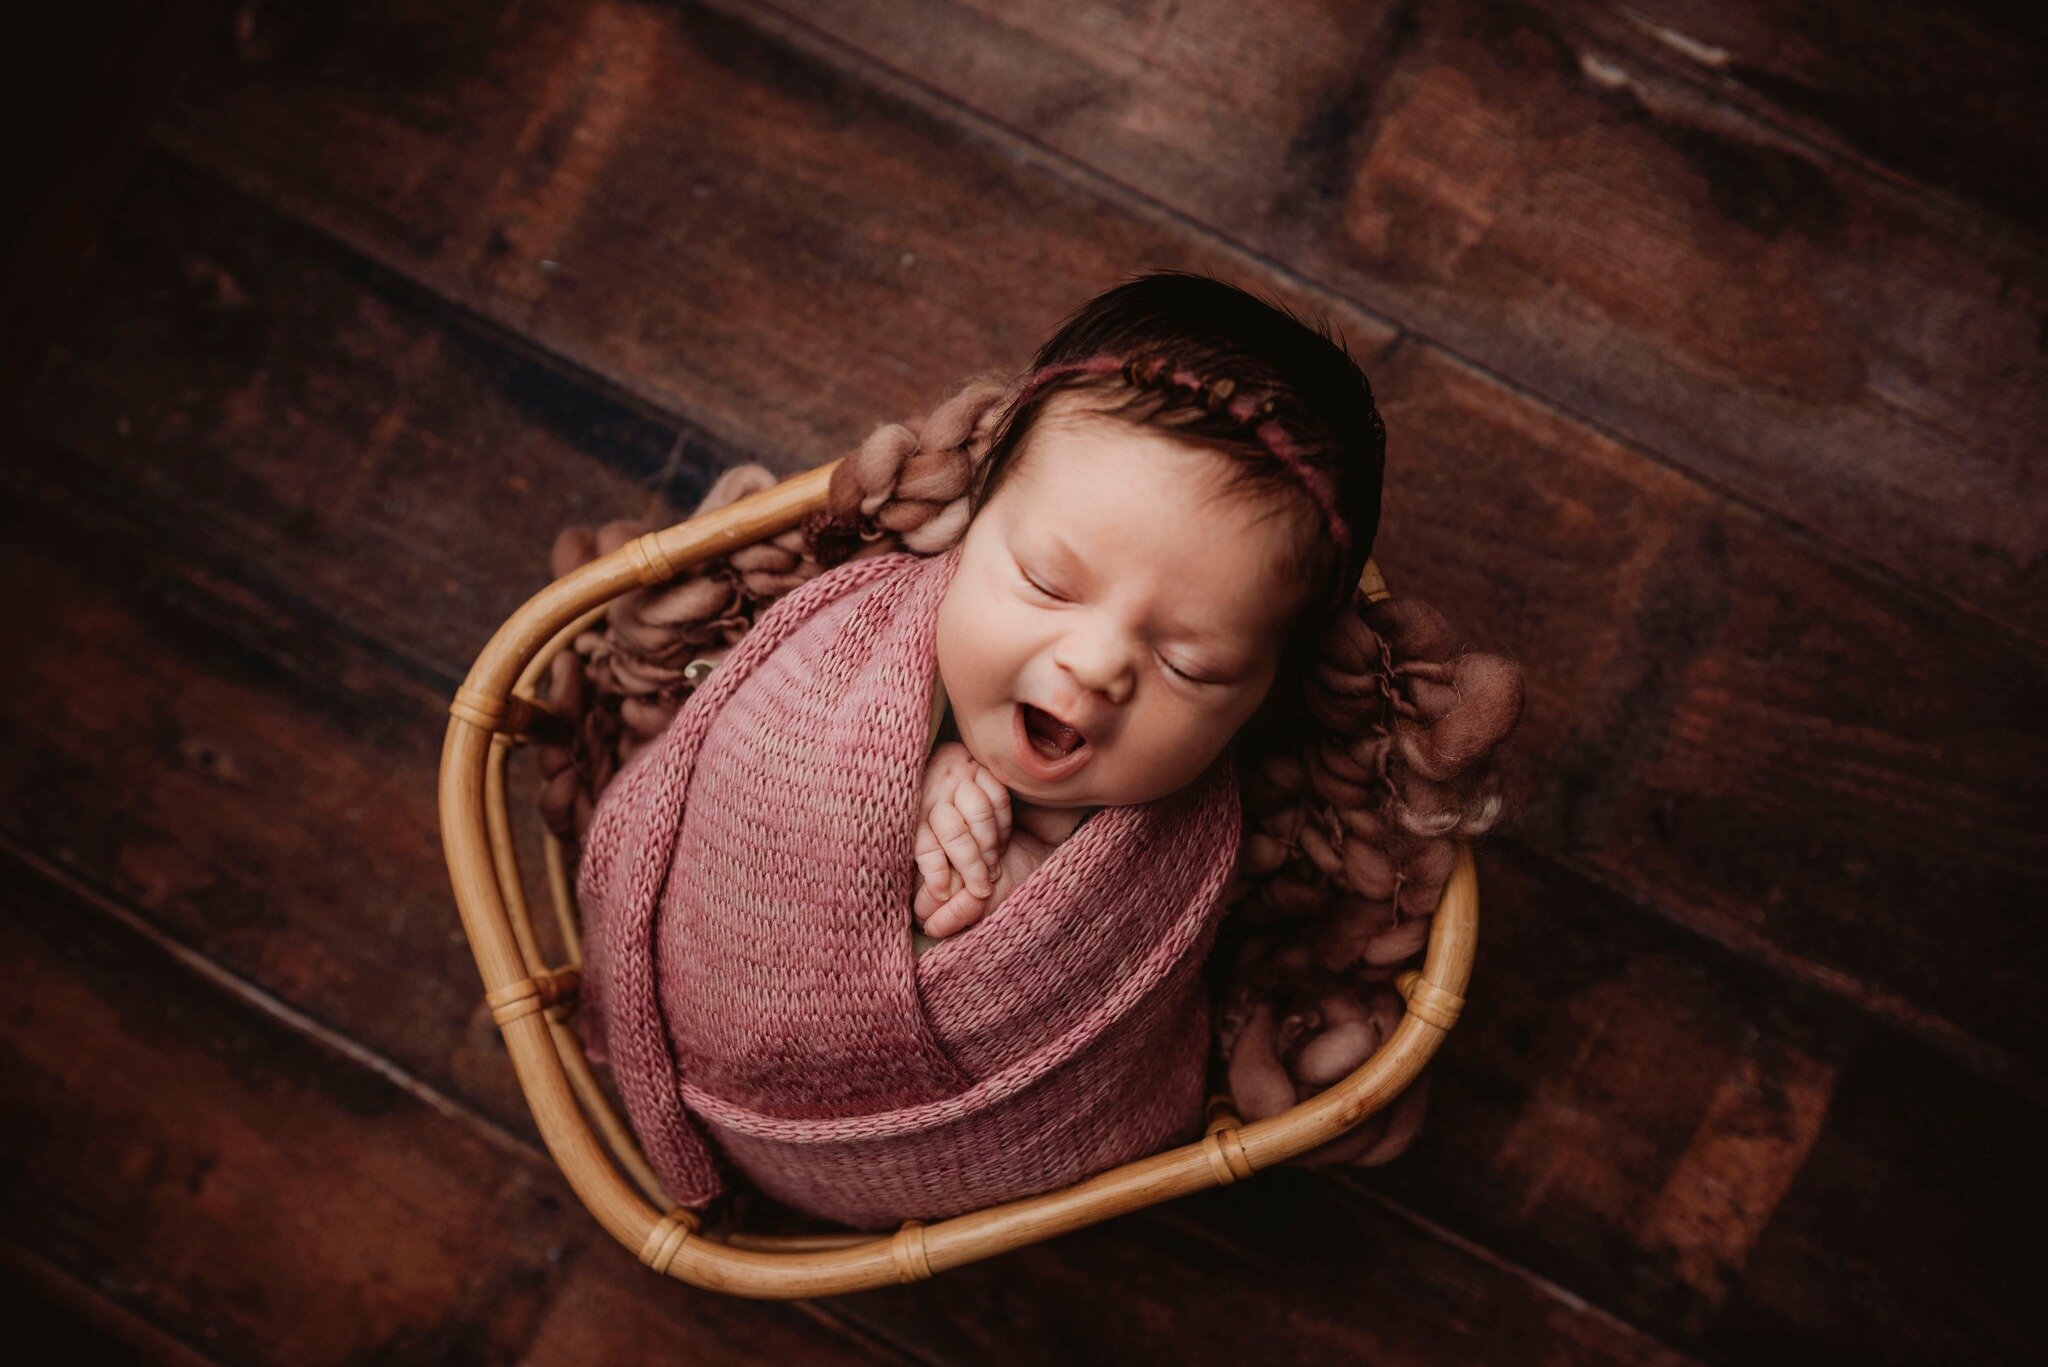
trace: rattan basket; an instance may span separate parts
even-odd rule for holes
[[[1244,1125],[1225,1101],[1212,1102],[1204,1138],[1040,1196],[1016,1200],[928,1225],[912,1220],[891,1234],[716,1235],[668,1199],[595,1075],[570,1024],[582,958],[568,852],[552,834],[545,841],[546,880],[567,962],[552,968],[545,962],[524,891],[507,796],[507,757],[546,717],[533,692],[554,658],[622,592],[667,581],[698,564],[792,529],[824,504],[834,462],[665,530],[650,533],[548,585],[501,626],[479,656],[453,702],[440,770],[439,815],[455,896],[493,1014],[544,1142],[579,1198],[603,1226],[653,1270],[711,1290],[769,1299],[826,1296],[915,1280],[1184,1194],[1237,1181],[1332,1140],[1393,1100],[1414,1080],[1458,1018],[1476,945],[1478,886],[1470,850],[1462,846],[1433,921],[1423,966],[1396,977],[1407,1011],[1393,1034],[1356,1071],[1308,1100],[1263,1121]],[[1370,563],[1361,586],[1374,598],[1387,592]]]

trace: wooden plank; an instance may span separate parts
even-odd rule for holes
[[[2042,1070],[2042,1001],[2025,986],[2043,955],[2026,909],[2043,872],[2040,733],[2020,699],[2042,676],[2041,655],[1878,578],[1429,344],[1410,343],[1368,362],[1398,433],[1385,555],[1485,642],[1511,646],[1531,668],[1534,705],[1526,734],[1537,790],[1528,837],[1685,923],[1951,1042],[1985,1068]],[[1257,272],[1189,231],[1025,169],[816,61],[713,16],[653,17],[636,8],[598,7],[573,37],[547,8],[504,32],[468,9],[443,16],[448,46],[489,52],[491,81],[451,68],[383,74],[373,54],[329,61],[318,83],[265,67],[199,96],[180,144],[442,293],[783,468],[817,462],[881,417],[927,402],[974,365],[1015,355],[1017,319],[1048,320],[1133,262],[1162,256],[1259,281]],[[525,255],[485,250],[503,224],[530,221],[480,185],[545,185],[553,226],[531,292],[490,283]],[[518,151],[528,122],[584,149],[604,143],[603,170]],[[693,226],[650,235],[663,206],[697,206],[703,187],[720,223],[776,225],[751,237],[717,231],[706,208],[674,208]],[[1950,898],[1985,907],[1989,938],[1948,934]],[[1341,305],[1335,314],[1365,355],[1391,335]],[[343,51],[376,54],[400,41],[351,13],[366,28]],[[633,81],[600,60],[620,39],[611,25],[630,29]],[[1912,690],[1871,695],[1903,662]],[[463,110],[458,132],[418,110]],[[996,318],[969,298],[1015,300]],[[335,128],[372,131],[337,145]],[[884,193],[893,175],[918,193]]]
[[[1367,1179],[1371,1190],[1460,1232],[1478,1231],[1494,1254],[1537,1269],[1674,1344],[1721,1362],[1791,1357],[1907,1363],[2025,1358],[2045,1315],[2004,1250],[2022,1246],[2040,1182],[2035,1155],[2048,1139],[2048,1108],[1977,1082],[1939,1053],[1824,994],[1789,992],[1769,975],[1701,949],[1680,930],[1651,931],[1606,891],[1559,885],[1541,862],[1497,846],[1484,865],[1489,912],[1473,1004],[1431,1099],[1436,1117],[1407,1159]],[[1253,1232],[1225,1223],[1233,1240],[1259,1247]],[[1267,1239],[1288,1237],[1278,1214]]]
[[[698,433],[648,419],[510,350],[415,320],[432,302],[387,273],[337,257],[313,236],[238,205],[224,231],[202,226],[224,204],[217,184],[170,172],[159,158],[137,183],[148,188],[121,206],[130,223],[104,246],[91,290],[103,306],[113,279],[141,291],[126,311],[99,312],[89,327],[66,326],[21,397],[16,423],[75,449],[117,457],[106,471],[127,498],[177,505],[209,520],[208,532],[279,568],[309,596],[401,652],[435,691],[460,674],[494,628],[547,577],[546,553],[561,525],[691,506],[735,453]],[[475,529],[494,527],[493,573],[477,575]],[[88,395],[121,393],[110,409]]]
[[[49,320],[62,310],[101,233],[105,217],[179,78],[232,10],[226,0],[199,0],[173,5],[154,0],[117,0],[107,3],[46,7],[35,13],[32,30],[17,34],[0,62],[0,123],[33,134],[0,141],[0,312],[0,400],[10,394],[24,364],[41,351]]]
[[[1935,6],[1876,6],[1839,0],[1790,6],[1738,0],[1693,5],[1664,0],[1542,0],[1543,7],[1596,34],[1599,40],[1694,77],[1718,95],[1852,156],[1916,189],[1931,189],[1995,210],[2029,233],[2048,220],[2048,193],[2038,169],[2048,158],[2048,121],[2041,118],[2040,82],[2048,46],[2048,25],[2038,8],[1984,2]]]
[[[77,1280],[68,1277],[31,1252],[0,1241],[0,1307],[7,1313],[9,1350],[18,1360],[33,1363],[154,1364],[158,1367],[202,1367],[215,1362]]]
[[[445,694],[461,665],[469,601],[450,594],[420,598],[406,651],[394,658],[362,624],[398,615],[413,574],[389,549],[429,539],[404,518],[426,516],[440,545],[471,548],[483,597],[524,592],[503,528],[524,515],[494,492],[513,477],[535,490],[619,486],[608,437],[618,424],[598,400],[541,440],[508,414],[526,373],[361,279],[344,256],[175,175],[131,206],[156,246],[107,259],[105,279],[15,423],[19,516],[5,564],[17,619],[0,625],[36,645],[0,710],[0,806],[9,829],[117,891],[205,950],[507,1125],[523,1123],[449,914],[430,806]],[[1512,1241],[1531,1269],[1615,1309],[1632,1302],[1710,1348],[1721,1306],[1742,1303],[1752,1249],[1780,1239],[1803,1251],[1771,1272],[1822,1303],[1849,1257],[1877,1284],[1910,1278],[1931,1229],[1994,1219],[2000,1200],[1966,1183],[1928,1195],[1925,1220],[1864,1230],[1854,1247],[1800,1242],[1813,1213],[1792,1201],[1815,1144],[1869,1146],[1864,1131],[1834,1137],[1829,1107],[1837,1073],[1858,1048],[1926,1055],[1925,1045],[1868,1033],[1868,1023],[1628,908],[1545,858],[1500,845],[1487,852],[1487,979],[1443,1061],[1433,1137],[1387,1179],[1415,1184],[1421,1217],[1494,1249]],[[373,493],[295,508],[288,450],[353,450],[390,394],[403,391],[440,495],[431,505],[407,497],[405,476],[335,480]],[[1259,1253],[1298,1308],[1306,1344],[1357,1334],[1344,1278],[1276,1247]],[[944,1357],[975,1346],[971,1322],[904,1293],[905,1318],[870,1328]],[[1087,1325],[1060,1243],[1020,1291],[1015,1269],[988,1272],[1010,1309],[1044,1294],[1061,1324]],[[1324,1242],[1387,1241],[1382,1214],[1322,1191],[1288,1219],[1331,1222]],[[190,261],[215,262],[250,299],[248,321],[224,326],[203,304],[220,286]],[[1117,1224],[1100,1257],[1137,1261],[1163,1256],[1156,1226]],[[355,526],[389,504],[389,539],[285,534],[291,524]],[[1995,1297],[1956,1331],[1998,1338],[2027,1311]],[[1220,1197],[1216,1210],[1287,1208],[1257,1184]],[[243,398],[259,373],[269,393],[323,398],[259,409]],[[1208,1298],[1210,1282],[1182,1265],[1172,1297]],[[1837,1334],[1844,1350],[1892,1323],[1874,1316]],[[1403,1260],[1442,1264],[1434,1224]],[[1499,1293],[1525,1304],[1527,1279],[1510,1266],[1484,1278],[1516,1282]],[[1921,1325],[1929,1308],[1901,1294],[1897,1313]],[[1530,450],[1527,427],[1499,446],[1514,460]],[[381,356],[403,369],[403,384],[360,359]],[[1759,1109],[1778,1092],[1792,1097],[1782,1117]],[[1900,1093],[1891,1107],[1917,1114],[1921,1094]],[[1198,1328],[1235,1342],[1234,1320]],[[1873,1184],[1917,1180],[1879,1167]],[[1300,1284],[1332,1297],[1311,1307]],[[1608,573],[1591,557],[1584,583]]]
[[[1079,1237],[1005,1256],[1013,1277],[1030,1275],[1029,1293],[1004,1280],[956,1290],[962,1309],[919,1345],[946,1361],[1287,1363],[1618,1362],[1671,1365],[1701,1361],[1663,1346],[1559,1289],[1369,1202],[1356,1200],[1314,1175],[1280,1172],[1187,1199],[1168,1214],[1174,1258],[1137,1257],[1099,1238]],[[870,1294],[903,1300],[921,1294],[912,1288]],[[1264,1237],[1247,1246],[1234,1236],[1256,1228]],[[1190,1316],[1200,1317],[1201,1334],[1183,1339]],[[1199,1269],[1189,1280],[1176,1264]]]
[[[1377,371],[1389,423],[1410,432],[1411,476],[1389,492],[1383,563],[1391,582],[1427,575],[1427,597],[1526,665],[1532,693],[1526,733],[1533,796],[1514,834],[1711,938],[1913,1029],[2042,1096],[2037,977],[2048,965],[2029,912],[2048,866],[2048,796],[2038,779],[2048,754],[2031,699],[2048,694],[2048,667],[1990,630],[1918,598],[1887,595],[1849,568],[1813,556],[1761,518],[1521,400],[1427,349],[1404,349]],[[1974,908],[1968,933],[1960,932],[1948,908]]]
[[[655,1280],[570,1207],[566,1190],[542,1161],[423,1103],[415,1092],[270,1014],[112,905],[36,871],[13,851],[0,853],[1,935],[15,990],[0,1023],[0,1091],[12,1120],[0,1133],[0,1229],[70,1276],[113,1287],[158,1324],[226,1359],[315,1363],[377,1360],[508,1361],[547,1341],[557,1317],[603,1295],[671,1325],[695,1361],[878,1361],[790,1308],[746,1305]],[[599,1358],[634,1348],[637,1341],[597,1321],[578,1329]]]
[[[1431,0],[1311,14],[1282,0],[1172,12],[961,0],[836,0],[806,8],[804,20],[863,55],[1246,246],[1767,510],[2040,641],[2048,637],[2042,585],[2048,562],[2033,455],[2048,409],[2038,332],[2048,276],[2040,238],[1929,207],[1923,192],[1858,170],[1644,56],[1665,47],[1633,26],[1619,27],[1625,46],[1529,7]],[[1897,85],[1886,95],[1892,123],[1925,123]],[[1996,144],[1997,132],[1968,124],[1973,145]]]

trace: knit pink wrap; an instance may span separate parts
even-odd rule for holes
[[[578,893],[585,920],[584,1028],[594,1056],[608,1057],[637,1135],[670,1195],[688,1207],[708,1204],[723,1188],[710,1144],[771,1197],[859,1228],[943,1217],[1061,1186],[1198,1135],[1211,1039],[1201,966],[1217,931],[1240,843],[1241,810],[1234,756],[1227,749],[1193,785],[1149,804],[1099,809],[983,922],[914,957],[910,917],[940,604],[960,558],[960,546],[931,557],[897,552],[846,562],[781,597],[602,794],[582,854]]]

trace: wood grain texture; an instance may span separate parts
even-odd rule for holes
[[[0,1303],[9,1317],[9,1352],[28,1362],[80,1361],[107,1365],[154,1364],[158,1367],[203,1367],[218,1360],[201,1353],[82,1282],[62,1273],[34,1252],[0,1242]]]
[[[1619,46],[1701,81],[1716,95],[1854,157],[1874,172],[1896,179],[1914,196],[1948,197],[1993,211],[2035,235],[2048,217],[2048,193],[2038,169],[2048,157],[2048,132],[2039,116],[2043,50],[2048,50],[2048,17],[2035,7],[1986,0],[1937,6],[1873,6],[1849,0],[1810,0],[1794,5],[1722,0],[1708,6],[1659,0],[1546,0],[1543,7]]]
[[[1638,25],[1563,24],[1540,6],[1424,0],[1317,11],[1277,0],[1088,12],[1051,0],[1022,5],[971,0],[830,0],[803,8],[804,23],[1139,193],[1278,260],[1350,301],[1496,372],[1756,505],[2033,638],[2048,639],[2041,592],[2048,567],[2035,448],[2048,411],[2038,320],[2048,295],[2048,261],[2038,237],[1983,227],[1792,135],[1749,106],[1718,101]],[[1973,146],[1996,144],[1994,131],[1973,127]],[[2009,74],[2004,98],[2026,98]]]
[[[24,589],[0,630],[38,644],[0,716],[0,752],[13,757],[0,798],[15,838],[53,852],[224,963],[520,1134],[526,1126],[455,931],[433,834],[432,785],[445,701],[479,632],[539,581],[530,528],[565,490],[622,501],[667,437],[596,398],[572,412],[527,401],[546,379],[435,313],[427,299],[191,174],[163,166],[130,207],[148,236],[111,253],[10,429],[20,466],[5,574]],[[1916,1153],[1883,1128],[1838,1133],[1830,1105],[1845,1064],[1904,1051],[1939,1076],[1926,1047],[1636,911],[1544,856],[1505,846],[1487,854],[1488,936],[1479,992],[1439,1070],[1435,1120],[1419,1149],[1387,1176],[1407,1211],[1351,1202],[1309,1177],[1285,1200],[1254,1185],[1203,1206],[1192,1236],[1256,1262],[1306,1352],[1323,1343],[1364,1344],[1348,1305],[1384,1262],[1426,1262],[1449,1287],[1482,1274],[1436,1249],[1434,1225],[1497,1251],[1679,1345],[1717,1356],[1732,1322],[1762,1336],[1821,1336],[1844,1354],[1950,1322],[1956,1334],[2005,1339],[2029,1321],[2025,1303],[1990,1290],[1962,1316],[1909,1293],[1826,1331],[1774,1317],[1780,1299],[1813,1316],[1850,1265],[1880,1286],[1909,1282],[1937,1230],[1999,1226],[2003,1201],[1964,1168],[1927,1184]],[[1033,1315],[1054,1340],[1074,1338],[1129,1290],[1081,1296],[1066,1258],[1182,1260],[1150,1274],[1160,1305],[1213,1299],[1215,1267],[1160,1226],[1118,1221],[1084,1254],[1049,1251],[1024,1274],[1007,1258],[940,1310],[916,1290],[838,1307],[876,1333],[952,1360],[986,1352],[975,1314]],[[1821,1237],[1831,1212],[1800,1199],[1815,1147],[1860,1153],[1871,1181],[1920,1194],[1917,1216]],[[1254,1309],[1250,1292],[1189,1323],[1189,1337],[1257,1350]],[[2017,1143],[2040,1130],[2036,1112],[1972,1081],[1946,1084]],[[1556,1307],[1513,1270],[1484,1273],[1489,1292],[1551,1319]],[[474,563],[464,592],[436,591],[427,554]],[[1311,1256],[1285,1252],[1317,1220],[1332,1222]],[[1929,1103],[1920,1090],[1891,1097],[1895,1113],[1919,1114]],[[223,275],[250,303],[219,315]],[[1599,1330],[1599,1355],[1643,1352]],[[1767,1286],[1750,1269],[1758,1247],[1774,1251]],[[435,498],[407,498],[407,482],[432,474]],[[351,468],[290,452],[359,453]],[[1998,1263],[1959,1260],[1995,1289]]]
[[[234,7],[226,0],[103,0],[99,3],[43,8],[0,56],[0,122],[17,132],[0,145],[0,302],[0,401],[10,395],[23,367],[39,353],[44,338],[40,322],[64,308],[80,273],[90,258],[111,208],[173,90],[204,43],[220,30]]]
[[[1384,560],[1489,646],[1510,648],[1531,671],[1529,750],[1539,783],[1528,837],[1667,914],[1946,1039],[1979,1066],[2041,1078],[2040,998],[2023,986],[2043,955],[2024,907],[2044,868],[2040,736],[2022,699],[2042,682],[2043,657],[1937,599],[1914,593],[1419,337],[1387,352],[1393,333],[1339,301],[1326,300],[1373,375],[1393,432]],[[454,59],[423,74],[331,59],[314,84],[280,61],[225,73],[195,94],[175,143],[416,280],[787,470],[841,450],[883,415],[930,402],[974,367],[1017,357],[1019,319],[1045,322],[1138,261],[1177,260],[1291,294],[1292,286],[1202,234],[1113,196],[1030,175],[896,95],[852,88],[846,74],[717,14],[602,6],[582,12],[583,30],[632,23],[636,62],[659,64],[634,118],[602,114],[610,155],[598,190],[574,173],[532,293],[490,284],[522,256],[485,250],[507,209],[473,185],[548,181],[556,158],[521,153],[508,107],[552,108],[567,141],[614,71],[555,27],[568,19],[544,7],[509,34],[463,10],[438,16],[448,50],[488,49],[500,66],[483,86]],[[694,218],[651,233],[655,204],[694,205],[703,186],[736,235]],[[1982,938],[1946,935],[1950,897],[1989,908]],[[378,52],[398,41],[366,16],[348,51]],[[420,118],[423,108],[464,111],[459,133]],[[2007,516],[2025,503],[1980,493]],[[376,130],[338,145],[334,128]],[[1863,682],[1905,672],[1887,692]],[[404,166],[408,195],[386,188]],[[847,282],[823,290],[814,268]]]
[[[0,882],[9,910],[0,935],[20,989],[0,1024],[0,1089],[14,1122],[0,1129],[0,1229],[74,1275],[122,1288],[123,1299],[173,1332],[228,1359],[291,1362],[510,1360],[546,1333],[559,1297],[586,1299],[595,1287],[668,1320],[695,1360],[876,1362],[791,1309],[769,1311],[653,1282],[584,1219],[547,1164],[421,1102],[419,1096],[192,969],[181,953],[82,887],[41,873],[12,850],[0,852]],[[601,1322],[580,1327],[602,1356],[632,1349]]]

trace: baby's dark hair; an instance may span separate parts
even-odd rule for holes
[[[1022,387],[998,422],[969,488],[970,516],[977,516],[1009,477],[1053,394],[1087,390],[1102,397],[1089,410],[1221,455],[1229,461],[1219,492],[1239,491],[1272,513],[1312,510],[1314,533],[1296,540],[1294,569],[1308,591],[1282,651],[1272,696],[1292,695],[1329,623],[1348,606],[1373,545],[1380,513],[1386,432],[1367,379],[1325,317],[1310,326],[1291,311],[1212,277],[1164,269],[1136,276],[1086,301],[1040,347]]]

